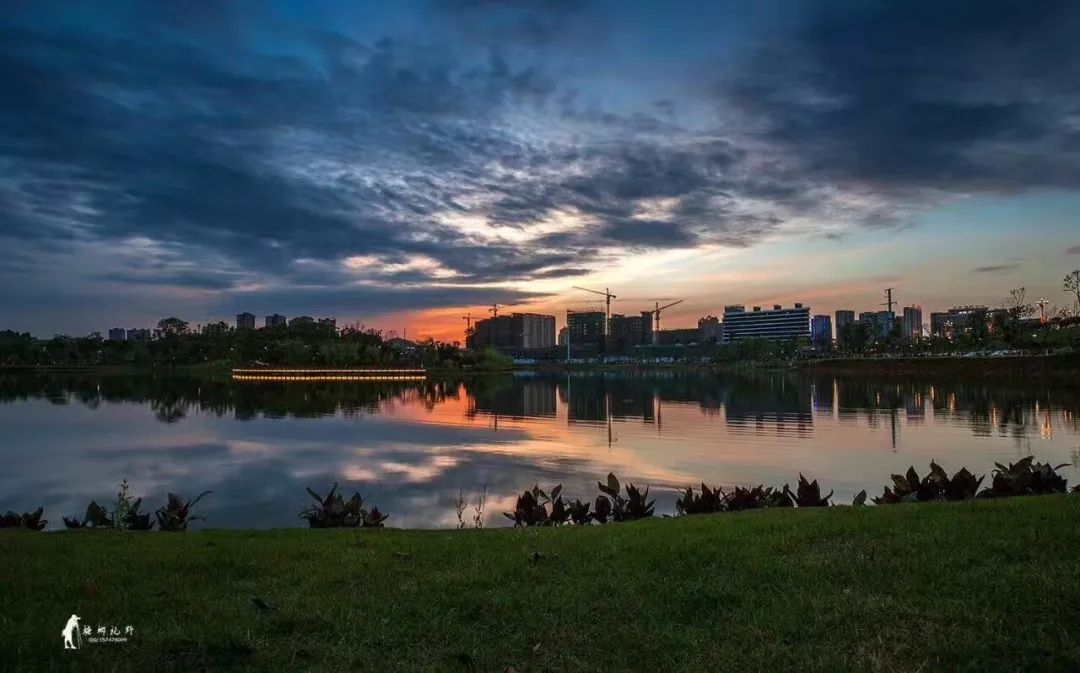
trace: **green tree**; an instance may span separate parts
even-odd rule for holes
[[[171,337],[188,333],[189,325],[187,322],[175,317],[168,317],[160,320],[157,325],[157,332],[159,337]]]
[[[1063,291],[1072,293],[1076,299],[1075,309],[1074,310],[1076,315],[1080,315],[1080,269],[1071,272],[1064,277],[1063,282]]]

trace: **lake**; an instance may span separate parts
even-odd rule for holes
[[[546,489],[561,482],[566,496],[594,499],[597,480],[613,471],[622,481],[651,486],[659,514],[672,512],[676,488],[706,482],[711,485],[795,484],[800,471],[835,493],[835,503],[848,504],[860,489],[879,496],[890,475],[914,465],[921,475],[933,458],[951,473],[963,466],[988,477],[994,462],[1012,461],[1032,453],[1041,461],[1069,464],[1062,472],[1072,486],[1080,477],[1080,392],[1073,388],[1019,382],[907,381],[784,374],[732,376],[667,371],[648,374],[580,373],[545,375],[529,372],[480,379],[373,382],[240,381],[160,376],[0,375],[0,510],[45,507],[51,528],[62,527],[61,516],[82,515],[89,500],[112,504],[120,481],[125,478],[150,512],[162,504],[169,490],[188,496],[213,489],[196,509],[208,519],[194,526],[256,528],[307,525],[296,514],[308,504],[305,486],[324,493],[335,480],[349,496],[355,490],[392,517],[387,524],[400,527],[451,527],[457,524],[453,503],[461,490],[472,503],[486,487],[486,524],[502,526],[518,492],[537,483]]]

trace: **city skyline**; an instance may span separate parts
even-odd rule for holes
[[[122,3],[19,3],[3,14],[0,67],[7,92],[0,116],[0,227],[3,328],[46,336],[150,325],[173,314],[192,323],[231,322],[238,313],[336,316],[339,322],[449,341],[463,341],[465,316],[498,304],[508,311],[554,315],[562,328],[567,311],[604,307],[573,287],[610,288],[617,296],[610,312],[634,316],[667,299],[684,301],[663,312],[664,328],[690,327],[729,304],[807,306],[816,314],[878,310],[886,287],[896,287],[897,307],[920,305],[923,318],[962,304],[1002,305],[1013,287],[1063,308],[1073,305],[1060,277],[1080,266],[1080,97],[1074,86],[1080,6],[1068,2],[898,3],[673,2],[651,7],[610,1],[321,3],[280,0],[183,7]]]

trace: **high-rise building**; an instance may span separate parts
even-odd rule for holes
[[[290,327],[306,325],[311,325],[315,323],[314,317],[306,316],[299,316],[289,320],[288,324]]]
[[[287,320],[285,316],[276,313],[271,315],[267,315],[265,318],[265,327],[268,328],[278,327],[287,325]]]
[[[330,317],[332,318],[322,318],[318,319],[318,325],[328,328],[332,330],[336,330],[336,318]]]
[[[243,329],[255,329],[255,315],[247,312],[236,314],[236,329],[240,330]]]
[[[813,316],[811,323],[811,340],[817,345],[823,346],[831,344],[833,337],[831,316],[823,314]]]
[[[902,317],[902,334],[904,338],[916,339],[923,337],[922,312],[921,306],[904,307]]]
[[[761,310],[761,306],[755,306],[752,311],[746,311],[744,305],[730,305],[725,307],[724,316],[724,342],[728,343],[750,339],[787,340],[810,337],[810,308],[796,302],[793,308],[784,308],[779,305],[774,305],[772,310]]]
[[[557,342],[559,346],[565,346],[567,342],[568,334],[568,328],[565,326],[559,330]]]
[[[855,312],[852,310],[843,309],[835,311],[835,337],[838,342],[843,342],[846,327],[855,321]]]
[[[132,328],[127,330],[127,341],[149,341],[151,336],[151,330],[147,328]]]
[[[601,345],[604,339],[605,312],[601,311],[589,311],[585,312],[568,312],[567,323],[569,331],[570,346]]]
[[[509,315],[502,315],[477,321],[466,342],[468,348],[477,349],[489,347],[506,350],[530,350],[551,348],[555,346],[555,316],[526,313],[514,313]]]
[[[627,350],[638,345],[646,345],[651,337],[651,332],[649,328],[651,315],[647,312],[643,312],[639,315],[629,316],[618,314],[612,315],[609,321],[609,350],[616,351]]]
[[[116,342],[122,342],[126,340],[126,333],[124,328],[112,328],[108,330],[108,340]]]
[[[516,347],[526,350],[551,348],[555,346],[555,316],[530,313],[513,313],[510,318]]]
[[[710,315],[705,317],[700,318],[698,322],[699,337],[703,342],[712,343],[721,343],[723,340],[724,328],[723,324],[718,317]]]
[[[930,335],[940,337],[946,337],[948,329],[949,315],[947,312],[931,312],[930,317]]]
[[[885,339],[891,334],[896,321],[894,312],[884,310],[880,311],[876,311],[860,312],[858,321],[866,327],[868,336],[874,339]]]
[[[466,342],[468,348],[478,350],[489,347],[509,349],[514,347],[513,332],[510,315],[502,315],[475,321],[473,325],[472,333],[467,337]]]

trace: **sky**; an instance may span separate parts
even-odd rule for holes
[[[0,327],[46,336],[150,325],[170,314],[198,324],[251,313],[324,316],[417,337],[461,340],[465,315],[486,316],[488,307],[556,314],[603,307],[602,299],[572,287],[612,288],[614,312],[636,313],[659,302],[684,301],[663,314],[663,327],[689,326],[729,304],[807,303],[815,313],[877,309],[888,286],[901,305],[918,304],[928,313],[958,304],[1000,305],[1013,287],[1066,308],[1061,278],[1080,265],[1080,16],[1080,3],[1064,0],[1021,1],[735,0],[640,2],[621,0],[234,1],[177,3],[8,1],[0,20]]]

